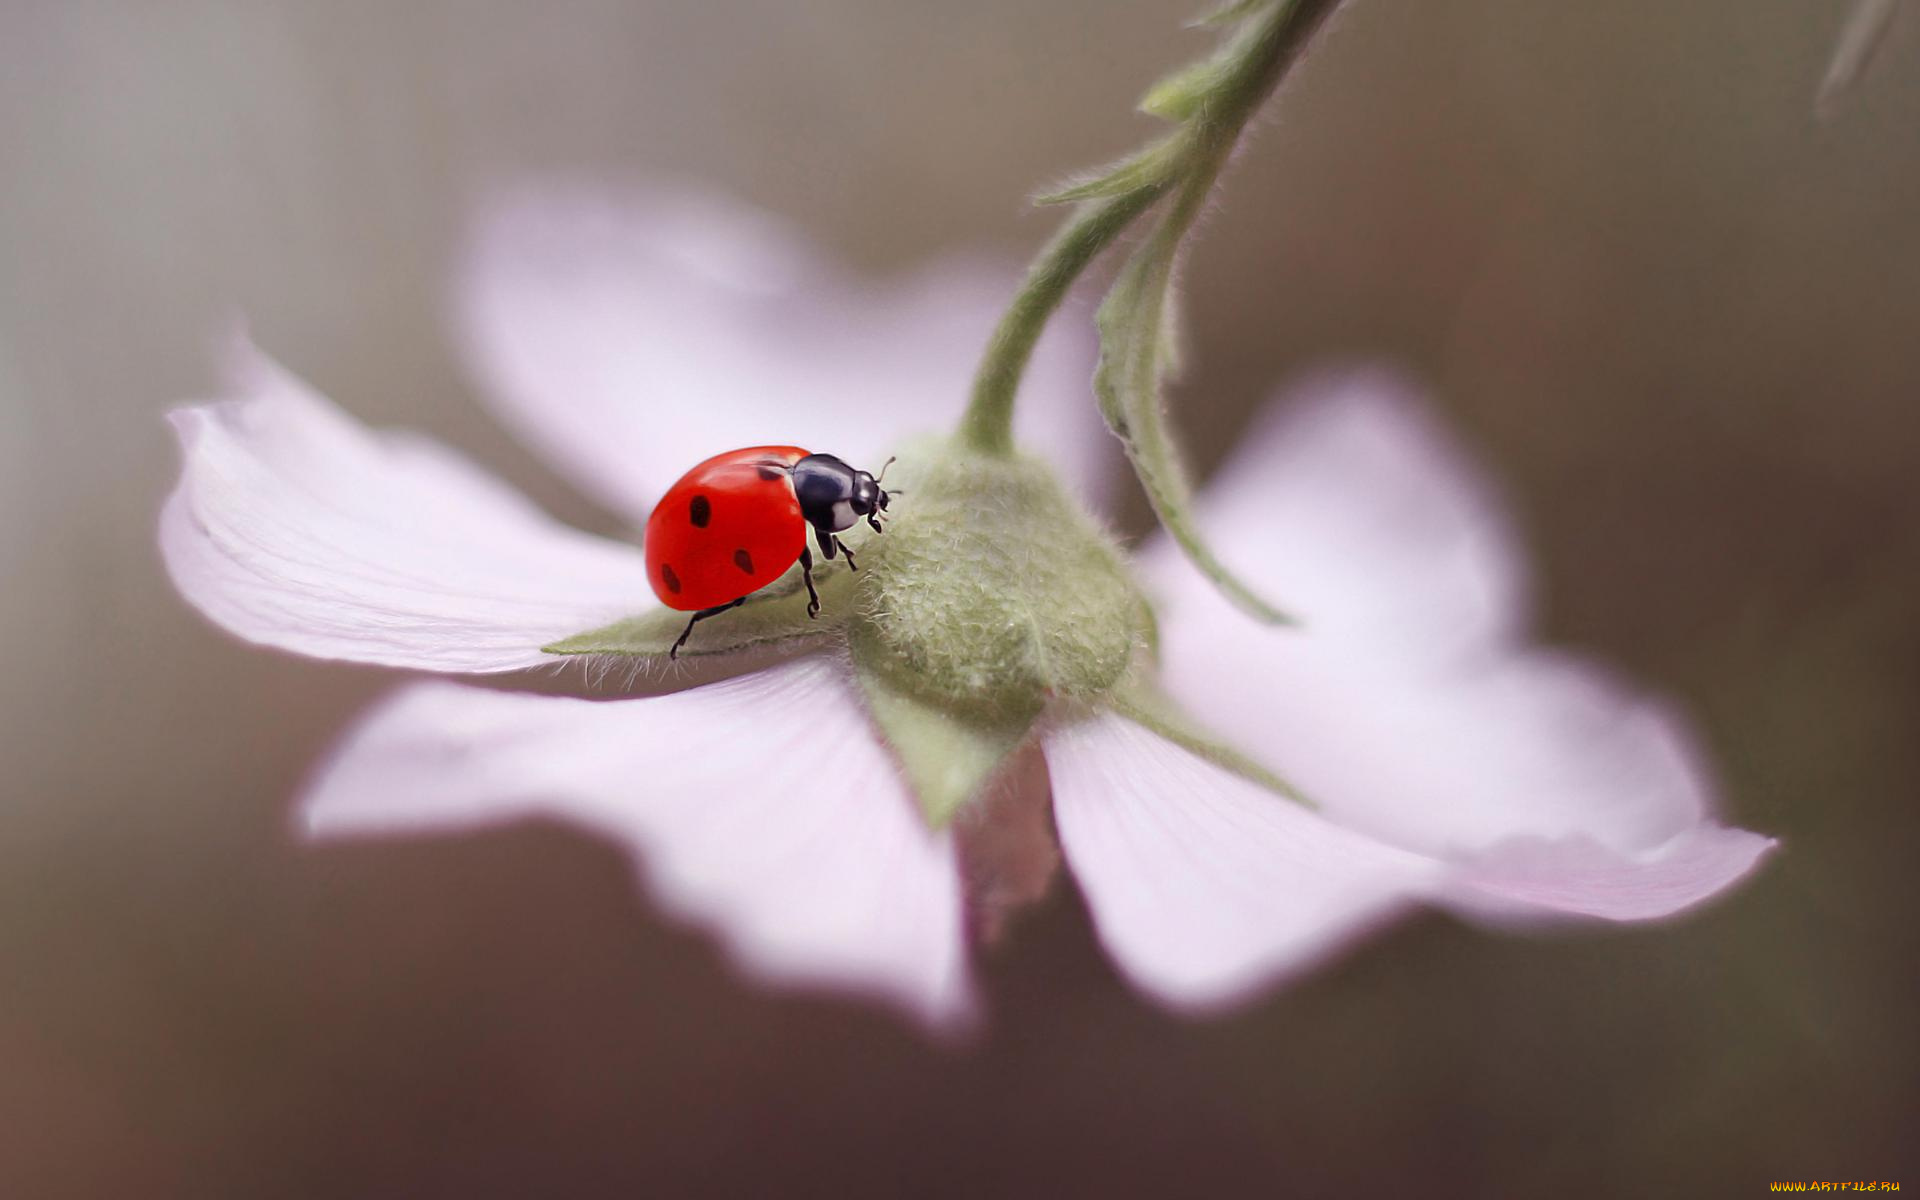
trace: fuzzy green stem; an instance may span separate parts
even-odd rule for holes
[[[1079,190],[1087,197],[1037,257],[991,337],[975,377],[970,400],[958,432],[963,443],[980,452],[1004,456],[1012,451],[1012,419],[1016,393],[1040,334],[1081,272],[1132,223],[1171,192],[1176,194],[1174,209],[1155,231],[1155,240],[1168,243],[1168,258],[1192,224],[1248,120],[1338,0],[1269,0],[1271,7],[1247,24],[1217,61],[1217,73],[1199,72],[1207,84],[1175,138],[1120,167],[1109,181],[1127,184],[1108,193],[1098,182]],[[1244,4],[1217,15],[1223,21],[1258,12],[1258,4]],[[1080,198],[1070,189],[1061,198]],[[1159,112],[1151,95],[1147,106]]]
[[[993,332],[974,380],[970,403],[959,428],[960,440],[976,451],[1005,456],[1013,450],[1011,427],[1016,392],[1042,330],[1084,268],[1167,189],[1165,182],[1080,206],[1034,261],[1014,299]]]
[[[1167,258],[1191,228],[1253,113],[1266,101],[1286,71],[1340,0],[1279,0],[1256,21],[1252,21],[1223,53],[1221,74],[1187,124],[1181,176],[1174,201],[1155,233],[1148,255]]]

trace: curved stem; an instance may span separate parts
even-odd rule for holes
[[[1137,217],[1159,199],[1166,187],[1160,184],[1081,205],[1034,261],[1012,303],[995,328],[975,376],[970,402],[959,429],[961,440],[976,450],[1004,456],[1012,451],[1011,425],[1016,392],[1038,338],[1070,287],[1087,265]]]
[[[1070,218],[1040,253],[989,340],[958,432],[963,442],[979,451],[1003,456],[1012,452],[1012,415],[1018,387],[1043,328],[1084,268],[1138,217],[1177,188],[1173,209],[1153,235],[1169,259],[1197,215],[1249,118],[1314,31],[1340,0],[1268,0],[1264,13],[1256,1],[1229,6],[1215,17],[1226,22],[1256,15],[1213,63],[1169,81],[1173,93],[1151,92],[1143,107],[1161,113],[1160,100],[1189,105],[1180,134],[1119,168],[1106,181],[1126,184],[1112,191],[1089,190]]]

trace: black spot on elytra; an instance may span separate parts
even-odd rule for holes
[[[759,463],[756,468],[759,477],[763,480],[775,480],[781,478],[788,473],[774,466]]]
[[[692,525],[697,528],[704,528],[709,524],[712,512],[711,503],[705,495],[695,494],[689,502],[689,519]]]
[[[663,563],[660,568],[662,579],[669,592],[676,594],[680,593],[682,589],[680,580],[670,565]]]
[[[744,548],[739,548],[734,552],[733,559],[736,566],[743,572],[749,575],[754,574],[754,565],[748,551]]]

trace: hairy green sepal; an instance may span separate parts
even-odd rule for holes
[[[741,607],[712,620],[703,621],[678,655],[683,658],[720,656],[787,644],[797,648],[833,637],[845,623],[853,589],[849,573],[841,564],[815,565],[815,579],[823,604],[817,620],[809,617],[798,566],[751,597]],[[542,648],[545,653],[566,656],[603,655],[664,658],[687,625],[689,613],[657,607],[646,612],[562,640]]]
[[[954,714],[899,686],[861,660],[864,656],[857,656],[855,673],[876,724],[898,759],[930,828],[944,828],[1017,746],[1026,734],[1027,722],[979,720]]]
[[[975,793],[1052,698],[1097,702],[1125,678],[1131,661],[1150,640],[1150,617],[1114,543],[1065,495],[1044,463],[1025,457],[980,452],[957,440],[937,442],[901,456],[902,496],[885,536],[869,539],[862,555],[848,637],[854,664],[883,730],[920,791],[930,819],[944,822]]]
[[[1305,807],[1317,810],[1319,806],[1292,783],[1198,725],[1176,704],[1155,686],[1134,678],[1109,696],[1107,703],[1112,710],[1213,764]]]

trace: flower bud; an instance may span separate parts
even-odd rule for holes
[[[1148,614],[1115,543],[1063,492],[1045,463],[1023,456],[991,457],[943,440],[903,460],[902,499],[884,537],[870,539],[864,548],[851,633],[856,665],[883,676],[893,687],[924,701],[980,721],[1027,723],[1050,697],[1097,699],[1118,683],[1147,637]]]

